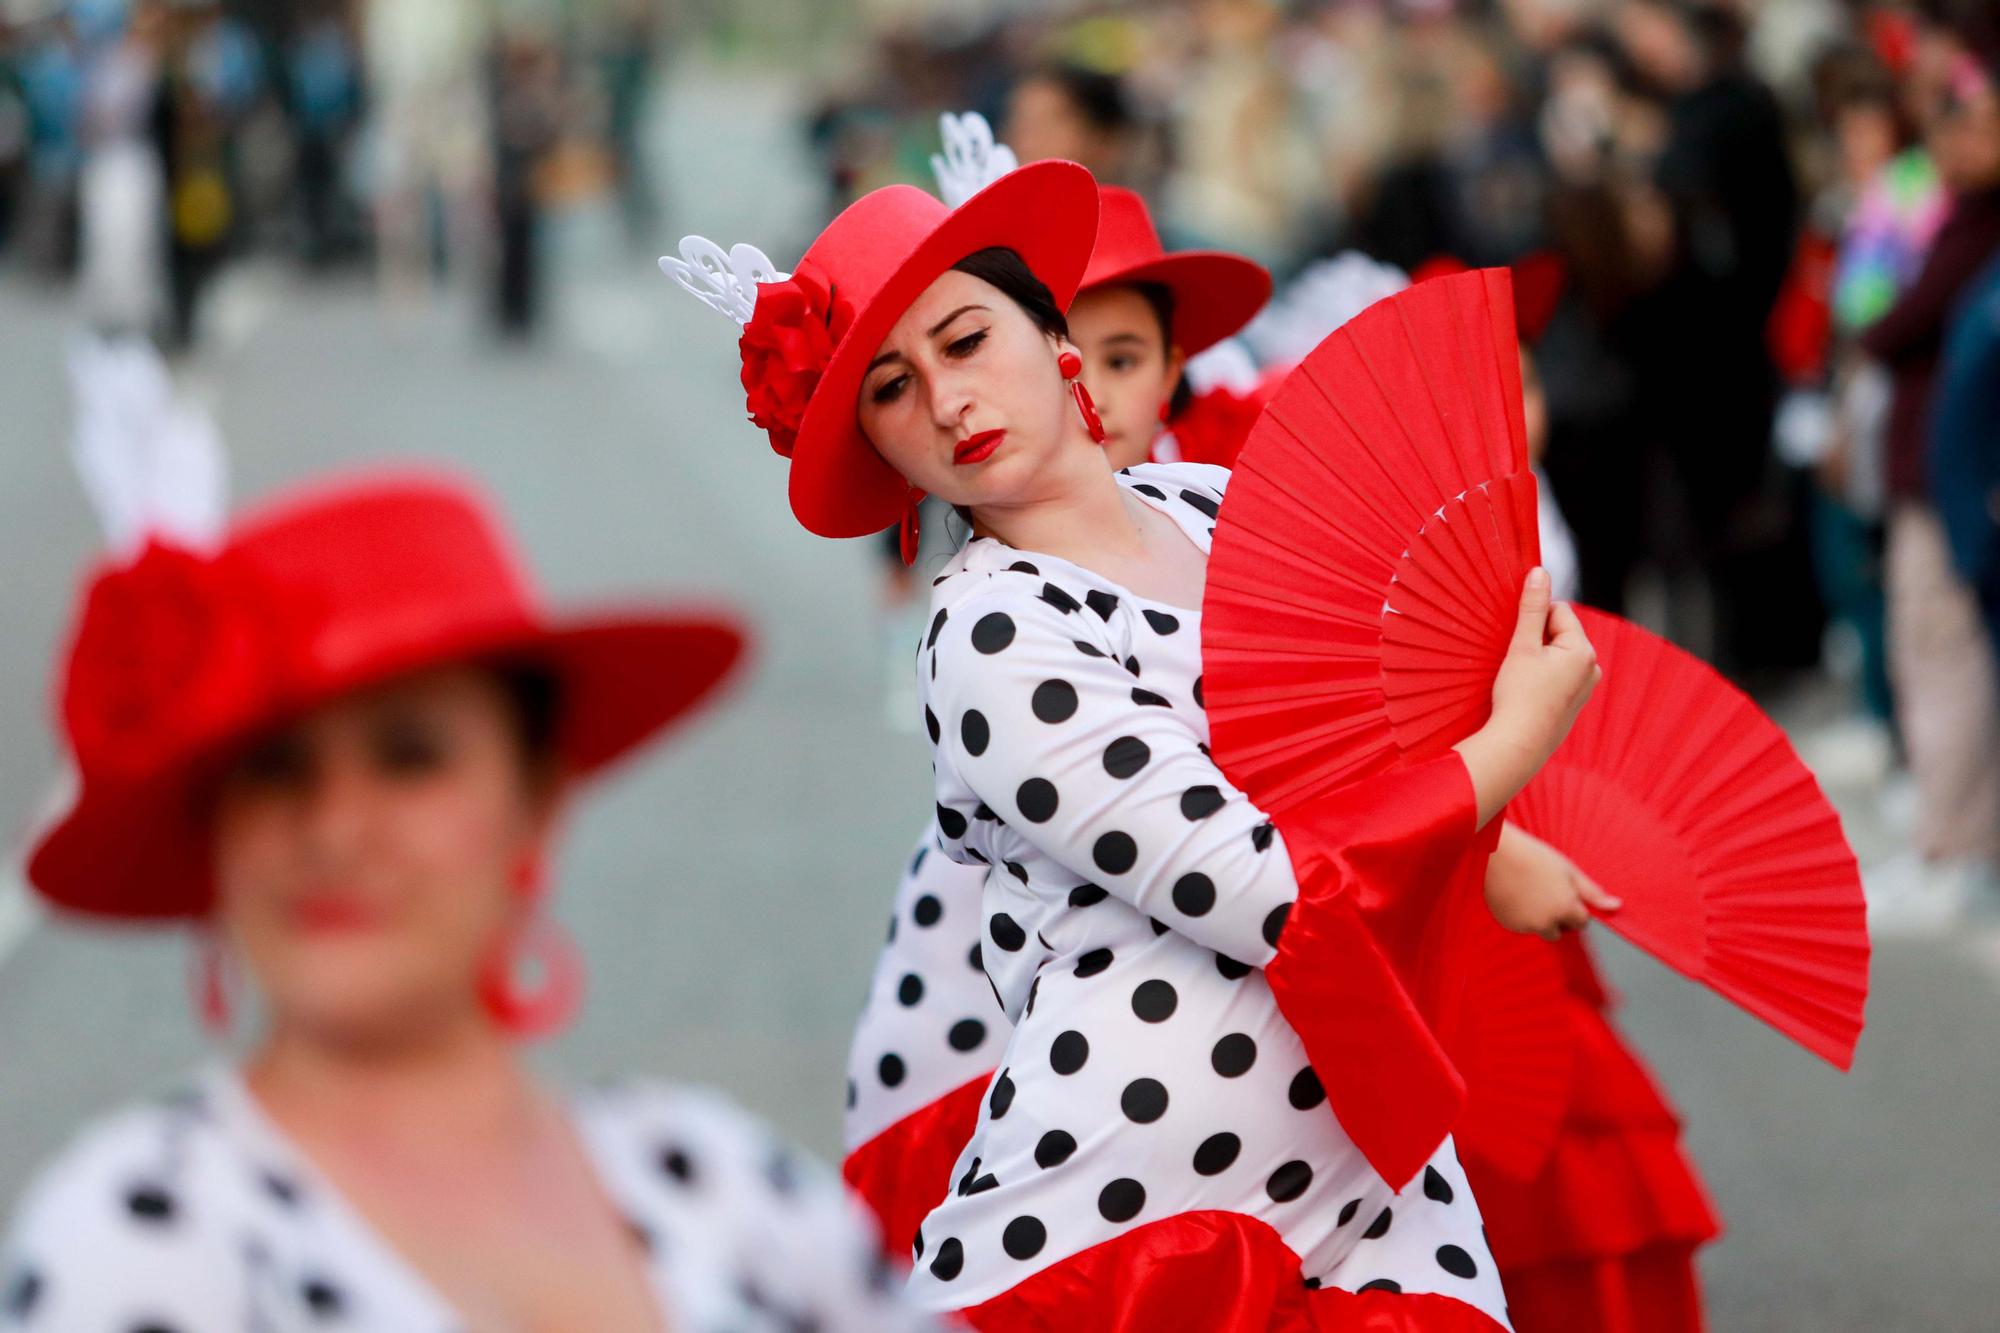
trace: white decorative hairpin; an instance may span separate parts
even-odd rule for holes
[[[773,262],[756,246],[741,242],[725,251],[715,243],[696,234],[682,238],[679,257],[663,256],[658,262],[662,272],[709,307],[745,326],[753,317],[757,284],[783,281],[790,275],[777,269]]]
[[[71,450],[85,490],[103,526],[110,550],[123,557],[135,556],[151,536],[193,549],[210,550],[220,542],[226,516],[226,462],[219,433],[209,413],[176,397],[170,372],[155,348],[145,339],[79,335],[70,346],[69,370],[77,415]]]
[[[941,199],[950,207],[956,208],[982,189],[1018,167],[1018,159],[1011,148],[997,141],[987,119],[978,112],[944,113],[939,117],[943,152],[930,156]]]

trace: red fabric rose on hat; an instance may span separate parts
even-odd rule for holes
[[[274,688],[272,663],[260,647],[267,628],[253,585],[224,562],[152,541],[134,562],[98,574],[89,589],[70,655],[61,705],[63,719],[77,763],[86,776],[137,777],[157,772],[196,747],[223,737],[234,720],[253,715]]]
[[[829,289],[809,275],[795,273],[784,281],[758,284],[752,320],[745,326],[739,342],[742,365],[741,377],[751,422],[767,432],[775,452],[789,459],[811,396],[832,355],[834,341],[828,325],[831,314]]]

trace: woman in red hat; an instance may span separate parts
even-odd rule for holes
[[[844,1131],[846,1180],[875,1210],[889,1245],[906,1254],[921,1218],[947,1194],[952,1164],[976,1123],[979,1103],[1010,1030],[975,959],[981,936],[979,906],[985,867],[961,864],[938,852],[939,836],[934,820],[917,840],[897,888],[890,927],[850,1049]],[[1173,441],[1162,425],[1189,396],[1181,378],[1186,359],[1239,330],[1270,296],[1270,278],[1260,266],[1232,254],[1164,251],[1141,197],[1123,188],[1100,186],[1099,228],[1089,267],[1068,313],[1071,338],[1084,356],[1084,375],[1106,429],[1105,454],[1115,468],[1150,461],[1155,446]],[[934,159],[941,198],[955,206],[1018,164],[976,113],[941,118],[945,152]]]
[[[860,537],[900,520],[914,550],[916,503],[931,492],[968,514],[974,535],[933,584],[933,617],[917,658],[946,855],[987,867],[979,961],[1013,1030],[946,1199],[917,1232],[912,1290],[925,1308],[962,1311],[978,1328],[1505,1328],[1504,1300],[1447,1133],[1460,1092],[1425,1075],[1405,1043],[1407,1000],[1354,983],[1346,897],[1428,895],[1482,870],[1495,815],[1557,744],[1593,684],[1596,664],[1572,613],[1549,605],[1545,578],[1530,578],[1488,726],[1443,758],[1329,797],[1276,825],[1231,786],[1206,755],[1198,622],[1208,542],[1228,474],[1192,464],[1112,469],[1062,314],[1089,261],[1097,186],[1074,164],[1046,161],[1014,170],[954,210],[908,186],[875,191],[842,213],[787,276],[754,251],[690,242],[676,276],[746,322],[740,346],[750,414],[790,463],[790,502],[810,531]],[[1506,924],[1544,930],[1586,919],[1584,895],[1571,887],[1492,901]]]
[[[382,475],[289,494],[206,541],[128,525],[119,555],[93,573],[60,672],[61,719],[80,779],[72,802],[33,847],[28,877],[57,912],[91,921],[195,922],[252,980],[266,1024],[245,1061],[87,1131],[26,1195],[0,1271],[0,1327],[84,1333],[201,1333],[274,1328],[687,1330],[906,1327],[913,1321],[889,1293],[867,1218],[832,1180],[714,1094],[634,1081],[570,1098],[549,1091],[525,1069],[518,1044],[557,1025],[575,997],[578,963],[541,912],[542,869],[575,786],[677,722],[732,672],[743,637],[728,617],[645,610],[578,620],[546,616],[482,504],[449,478]],[[206,1010],[219,1019],[220,974],[211,970]]]

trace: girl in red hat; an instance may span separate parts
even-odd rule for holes
[[[577,785],[676,723],[730,675],[744,640],[729,617],[641,608],[583,619],[545,614],[484,504],[455,479],[417,475],[360,477],[292,493],[219,530],[213,438],[172,419],[120,440],[121,412],[86,404],[83,463],[114,524],[114,554],[90,576],[59,670],[60,721],[77,769],[73,799],[32,848],[29,881],[59,913],[99,922],[192,921],[211,941],[204,1010],[225,1020],[222,957],[242,968],[265,1022],[246,1060],[88,1130],[26,1194],[0,1270],[0,1326],[68,1333],[326,1328],[846,1329],[869,1333],[915,1322],[887,1290],[871,1228],[836,1183],[715,1095],[639,1081],[561,1097],[527,1072],[518,1044],[558,1025],[575,999],[578,962],[542,913],[543,867]],[[144,352],[106,350],[87,373],[162,400],[165,373]]]
[[[917,669],[933,751],[943,853],[986,869],[978,961],[1013,1029],[954,1172],[953,1192],[916,1233],[912,1289],[920,1303],[987,1328],[1505,1328],[1504,1299],[1447,1132],[1460,1094],[1420,1075],[1404,1040],[1407,1000],[1352,985],[1354,940],[1332,924],[1350,895],[1425,896],[1482,871],[1498,811],[1554,748],[1594,683],[1595,665],[1579,625],[1537,576],[1524,588],[1521,631],[1496,684],[1492,721],[1453,752],[1273,823],[1208,760],[1198,630],[1208,540],[1228,476],[1216,467],[1149,464],[1115,472],[1061,312],[1082,279],[1095,230],[1096,184],[1075,164],[1045,161],[1012,171],[953,210],[909,186],[874,191],[834,219],[788,276],[754,250],[690,241],[670,273],[740,319],[747,405],[789,464],[793,512],[823,536],[863,536],[899,519],[914,549],[916,503],[932,492],[967,514],[974,535],[939,575]],[[1549,931],[1587,918],[1584,893],[1567,886],[1490,899],[1504,923]]]

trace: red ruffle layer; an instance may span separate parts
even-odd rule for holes
[[[1204,1333],[1497,1333],[1501,1326],[1474,1307],[1444,1296],[1306,1289],[1297,1258],[1269,1225],[1240,1214],[1210,1211],[1183,1214],[1146,1224],[1040,1271],[1002,1295],[959,1313],[974,1329],[1000,1333],[1162,1333],[1166,1330],[1200,1330]]]

